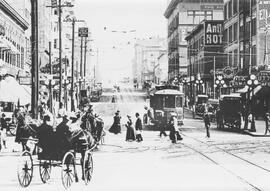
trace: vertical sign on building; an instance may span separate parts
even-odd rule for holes
[[[270,23],[270,0],[260,0],[258,4],[259,4],[259,28],[261,29],[265,29],[266,25]]]
[[[223,41],[223,21],[205,21],[205,45],[222,45]]]

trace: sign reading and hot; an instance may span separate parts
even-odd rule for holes
[[[221,21],[205,21],[205,45],[222,45],[223,41],[223,22]]]

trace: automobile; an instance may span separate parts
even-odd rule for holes
[[[221,128],[240,129],[241,127],[241,118],[243,110],[243,105],[241,96],[237,94],[232,94],[228,95],[222,95],[220,101],[220,108],[217,112],[216,117],[217,115],[217,128]]]
[[[195,103],[195,114],[202,117],[205,111],[205,109],[208,99],[208,95],[200,94],[198,95],[197,95]]]

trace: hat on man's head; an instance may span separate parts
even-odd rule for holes
[[[5,117],[6,116],[5,113],[2,113],[2,117]]]
[[[131,118],[131,116],[129,115],[127,115],[127,118]]]
[[[120,113],[120,111],[118,109],[116,113]]]
[[[45,115],[43,118],[43,121],[50,121],[50,116],[49,115]]]
[[[64,115],[62,119],[63,119],[64,122],[68,122],[69,120],[67,115]]]

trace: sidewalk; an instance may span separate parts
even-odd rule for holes
[[[265,134],[265,121],[263,120],[255,120],[255,126],[256,132],[251,132],[248,130],[243,130],[243,133],[256,137],[270,137],[270,132],[268,131],[266,136]]]

